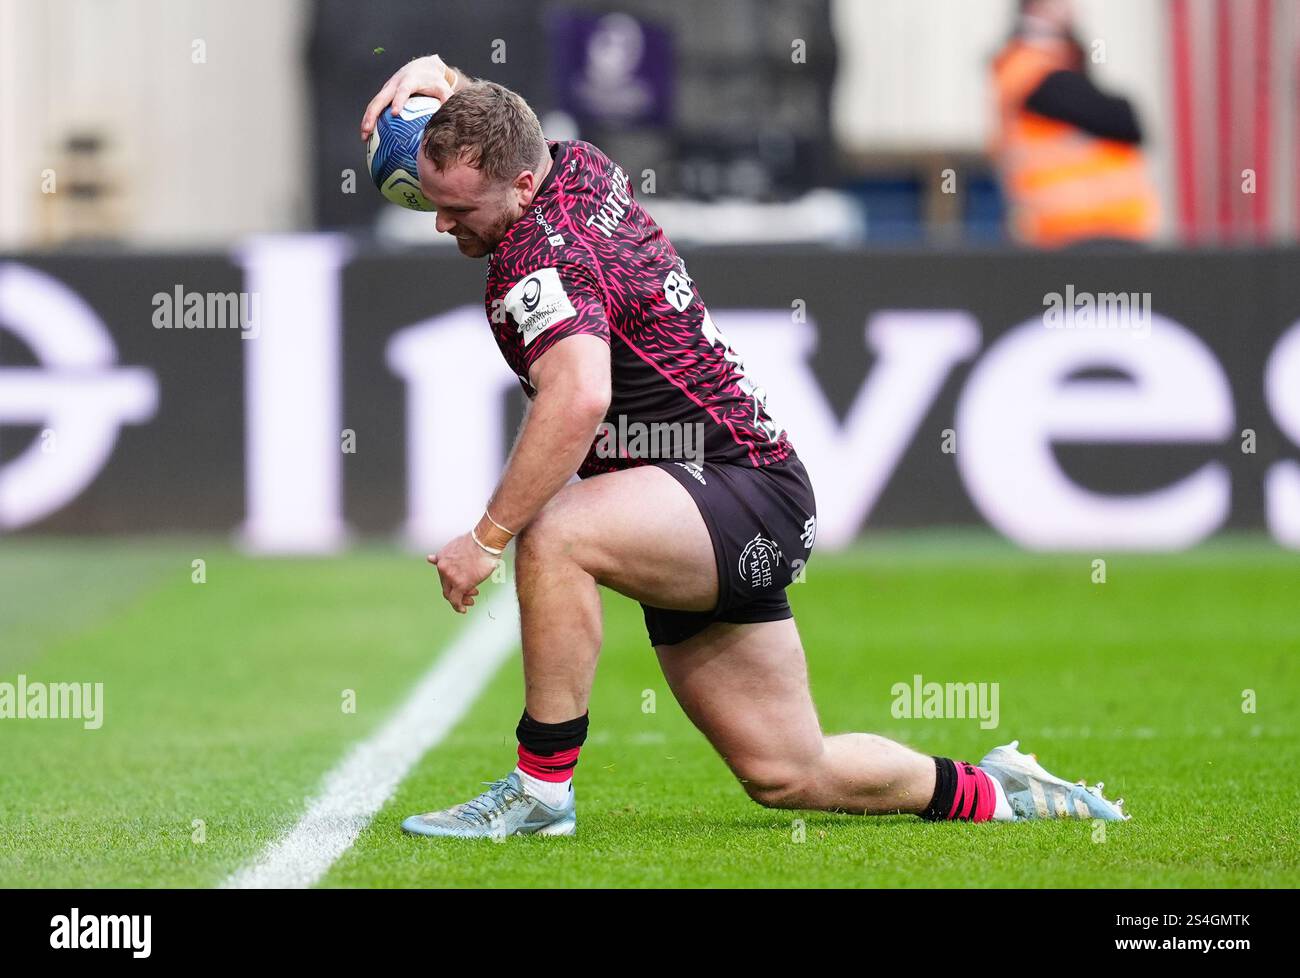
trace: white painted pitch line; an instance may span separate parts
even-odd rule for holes
[[[353,747],[343,760],[324,777],[321,788],[293,829],[265,849],[256,860],[221,882],[220,888],[308,888],[321,879],[335,861],[346,851],[422,756],[439,743],[473,704],[502,663],[518,645],[518,618],[511,588],[470,610],[470,621],[419,682],[403,705],[369,738]]]

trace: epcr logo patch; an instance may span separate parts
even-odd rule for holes
[[[0,264],[0,328],[16,336],[35,356],[37,366],[0,367],[0,425],[36,426],[43,430],[24,451],[0,467],[0,529],[11,529],[35,522],[69,503],[93,481],[111,454],[121,425],[148,421],[157,409],[157,379],[148,369],[116,366],[117,350],[105,325],[80,297],[57,279],[18,264]]]
[[[539,279],[535,278],[530,278],[525,284],[522,299],[525,311],[531,312],[536,309],[541,293],[541,284]]]
[[[774,541],[763,537],[759,534],[746,544],[740,556],[738,566],[741,577],[753,588],[758,589],[770,587],[773,581],[774,571],[784,557]]]

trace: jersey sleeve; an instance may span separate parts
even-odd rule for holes
[[[519,277],[509,289],[504,298],[505,310],[516,330],[516,340],[521,346],[524,365],[528,368],[558,341],[568,336],[584,334],[601,336],[608,344],[610,334],[601,287],[594,273],[583,264],[558,262],[553,265],[539,268]]]

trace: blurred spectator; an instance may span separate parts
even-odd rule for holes
[[[1148,241],[1157,225],[1157,196],[1149,179],[1139,123],[1129,100],[1101,92],[1089,77],[1084,49],[1074,34],[1071,0],[1021,0],[1014,31],[994,62],[993,79],[998,111],[993,153],[1009,208],[1011,233],[1023,243],[1043,248],[1096,240]]]

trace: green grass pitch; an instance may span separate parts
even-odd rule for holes
[[[1106,583],[1093,583],[1093,555],[1034,557],[984,535],[924,534],[879,537],[846,554],[816,556],[791,594],[808,654],[813,692],[826,731],[878,731],[925,751],[972,760],[1013,737],[1061,776],[1105,780],[1107,797],[1125,797],[1129,823],[927,824],[917,819],[769,810],[753,804],[674,702],[659,673],[634,603],[608,595],[606,642],[591,704],[592,730],[577,773],[579,830],[575,838],[464,842],[408,838],[397,830],[404,815],[461,801],[512,768],[523,681],[516,653],[450,735],[424,757],[320,884],[337,887],[593,886],[1057,886],[1078,887],[1295,886],[1300,880],[1300,785],[1295,776],[1300,718],[1300,558],[1256,538],[1227,538],[1182,555],[1105,555]],[[0,886],[213,886],[292,826],[327,771],[396,707],[465,621],[449,611],[423,558],[376,547],[328,560],[254,560],[212,540],[81,542],[10,539],[0,545],[0,681],[104,682],[105,724],[89,731],[77,720],[0,719]],[[933,682],[999,682],[999,727],[983,731],[977,719],[894,719],[891,687],[918,674]],[[195,558],[206,561],[206,584],[190,581]],[[344,690],[355,691],[356,712],[343,710]]]

